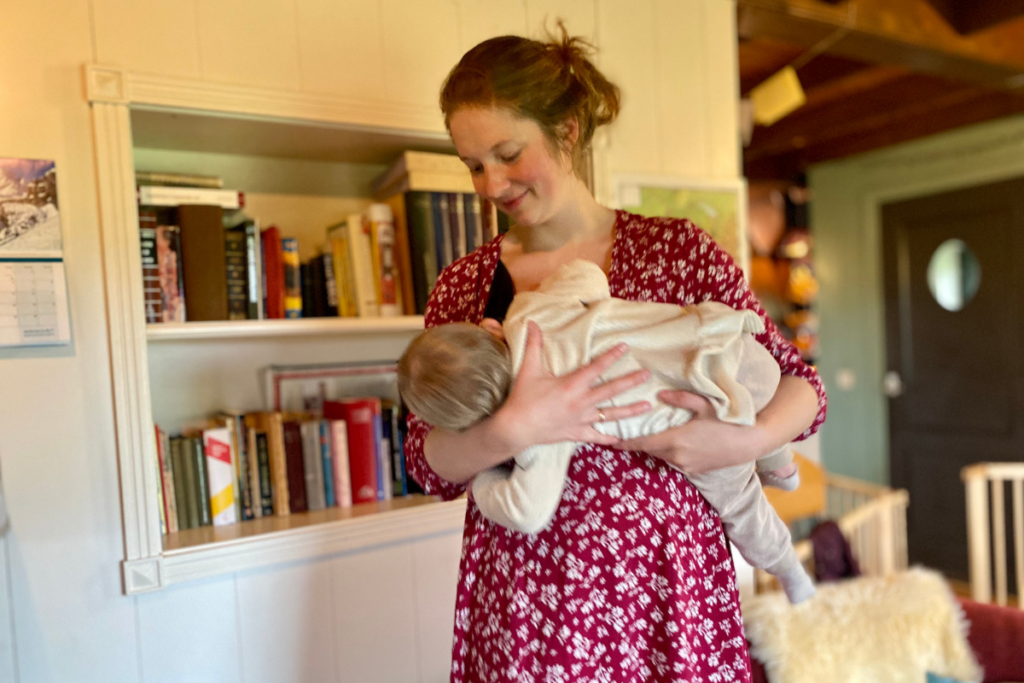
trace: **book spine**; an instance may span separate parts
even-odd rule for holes
[[[347,426],[347,437],[350,478],[353,504],[376,501],[378,496],[376,453],[376,439],[374,423],[374,399],[360,399],[337,402],[326,401],[324,405],[324,416],[329,419],[343,419]]]
[[[166,501],[166,489],[164,483],[164,455],[162,448],[161,436],[159,427],[155,427],[155,449],[157,457],[157,469],[159,477],[159,485],[157,491],[159,513],[161,530],[162,535],[170,534],[170,519]]]
[[[244,231],[228,230],[225,234],[225,254],[227,278],[228,310],[228,319],[233,320],[244,320],[249,318],[249,305],[248,263],[246,237]]]
[[[212,522],[209,488],[208,467],[202,435],[195,437],[190,437],[190,444],[196,477],[196,484],[199,526],[210,526]]]
[[[196,528],[200,526],[201,519],[200,506],[200,497],[198,485],[198,477],[194,452],[193,438],[184,436],[181,443],[181,459],[183,464],[185,499],[187,506],[187,523],[186,528]]]
[[[223,226],[223,210],[217,207],[184,205],[177,208],[177,215],[181,232],[182,264],[185,282],[184,293],[189,320],[208,321],[228,319],[228,300],[225,237]]]
[[[138,201],[141,206],[164,206],[168,207],[188,205],[198,205],[215,206],[225,209],[240,209],[244,204],[242,193],[234,190],[215,189],[191,187],[161,186],[139,186],[138,191]]]
[[[290,512],[288,471],[284,439],[284,427],[281,413],[274,412],[266,414],[267,434],[271,485],[273,497],[273,513],[277,516],[287,516]]]
[[[269,437],[267,433],[262,431],[255,434],[256,450],[258,461],[257,475],[259,480],[260,503],[259,507],[260,511],[258,517],[275,515],[274,500],[273,478],[271,474]]]
[[[177,508],[178,530],[184,530],[193,527],[192,520],[192,499],[186,453],[186,438],[179,436],[170,438],[171,458],[175,490],[175,503]]]
[[[344,317],[353,317],[359,315],[355,297],[355,288],[351,262],[351,252],[349,245],[347,223],[332,229],[329,233],[332,251],[332,261],[338,293],[338,315]]]
[[[251,519],[261,518],[263,514],[263,509],[261,497],[261,471],[257,438],[257,431],[249,416],[243,419],[245,429],[247,463],[248,467],[247,472],[248,478],[246,487],[249,493]],[[268,480],[268,493],[269,491],[269,478]]]
[[[321,510],[326,508],[323,465],[320,438],[320,428],[319,421],[306,421],[301,424],[302,451],[305,476],[305,489],[307,501],[307,509],[311,511]]]
[[[282,255],[285,293],[285,318],[302,318],[302,295],[300,266],[298,250],[298,241],[294,238],[283,238],[282,243]]]
[[[313,293],[313,278],[310,263],[302,263],[299,267],[299,278],[301,285],[301,308],[299,316],[288,316],[291,317],[311,318],[315,315],[314,311],[315,305]]]
[[[449,215],[451,223],[453,260],[464,257],[467,253],[466,222],[464,202],[462,194],[454,193],[449,193],[448,197],[449,207]]]
[[[479,228],[479,216],[477,208],[473,202],[477,195],[465,194],[461,196],[464,205],[465,223],[465,249],[467,254],[475,250],[480,244],[480,238],[478,234]]]
[[[328,252],[321,255],[323,266],[325,281],[326,303],[325,316],[338,316],[340,313],[338,291],[338,285],[334,268],[334,259],[333,254]]]
[[[210,504],[211,523],[215,526],[233,524],[238,522],[235,494],[235,473],[232,461],[230,433],[226,427],[204,430],[202,438],[206,461],[208,489]]]
[[[435,243],[438,274],[451,263],[451,249],[450,232],[447,207],[447,194],[431,192],[432,219]]]
[[[272,226],[261,232],[261,239],[263,250],[265,309],[265,316],[269,319],[279,319],[285,317],[285,295],[283,255],[280,234],[276,227]]]
[[[246,297],[246,310],[247,318],[257,320],[261,318],[262,296],[261,292],[260,251],[260,242],[257,225],[252,221],[248,221],[245,225],[246,269],[246,280],[247,284]]]
[[[395,239],[393,219],[390,207],[386,204],[377,203],[370,206],[369,212],[371,237],[374,248],[373,255],[376,288],[380,313],[381,317],[390,317],[402,315],[398,302],[398,294],[399,286],[395,255]]]
[[[481,208],[481,214],[482,238],[485,243],[488,243],[496,237],[496,225],[493,219],[492,212],[492,203],[486,199],[480,199]]]
[[[223,181],[220,177],[191,174],[163,172],[136,171],[135,177],[137,185],[160,185],[194,187],[214,189],[223,189]]]
[[[373,274],[373,261],[370,236],[368,223],[361,214],[354,214],[349,217],[348,225],[349,247],[353,272],[358,313],[360,317],[376,317],[380,316]]]
[[[373,425],[374,435],[376,477],[377,485],[377,500],[381,501],[390,499],[390,483],[389,444],[384,435],[382,416],[380,409],[380,401],[374,403]]]
[[[318,420],[318,427],[320,451],[322,462],[322,471],[324,487],[325,507],[333,507],[337,505],[335,494],[335,481],[336,477],[334,469],[333,448],[331,441],[331,434],[329,420]]]
[[[237,415],[233,417],[236,450],[237,480],[237,489],[239,501],[239,515],[242,522],[254,519],[252,499],[251,478],[250,474],[249,439],[243,416]]]
[[[322,256],[316,256],[309,262],[310,288],[310,292],[312,300],[311,309],[311,315],[314,317],[325,317],[328,311],[327,296],[327,280]]]
[[[405,196],[401,194],[395,194],[384,201],[392,211],[395,239],[395,257],[399,283],[398,300],[404,315],[416,315],[416,307],[411,262],[410,241]]]
[[[400,408],[394,404],[382,409],[383,418],[390,427],[391,467],[391,478],[393,489],[393,495],[400,496],[406,495],[404,458],[400,426]]]
[[[160,461],[162,490],[168,533],[174,533],[179,530],[177,506],[175,492],[172,455],[170,449],[170,439],[166,432],[157,427],[157,442]]]
[[[410,242],[410,260],[415,301],[415,313],[424,314],[429,294],[436,281],[438,272],[432,218],[431,194],[424,192],[408,192],[406,196],[408,227]]]
[[[147,323],[163,322],[162,297],[156,238],[157,226],[156,213],[151,211],[140,211],[139,215],[140,225],[140,244],[142,271],[143,296]]]
[[[185,315],[181,266],[180,235],[178,227],[170,225],[159,225],[156,229],[156,240],[157,256],[161,295],[162,322],[185,322]]]
[[[286,459],[287,467],[288,508],[291,513],[298,513],[308,511],[302,438],[300,424],[293,421],[285,421],[283,425],[284,450]]]
[[[334,486],[337,506],[343,508],[351,507],[353,503],[349,457],[348,433],[347,422],[342,419],[328,420],[331,433],[332,456],[335,478]]]

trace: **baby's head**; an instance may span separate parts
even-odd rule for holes
[[[495,412],[507,396],[511,383],[511,359],[507,346],[492,334],[477,325],[463,322],[443,325],[426,330],[414,339],[399,361],[398,368],[399,391],[404,401],[415,414],[431,425],[454,431],[462,431]]]

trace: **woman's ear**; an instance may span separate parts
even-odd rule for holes
[[[579,126],[578,119],[574,116],[570,116],[562,122],[559,127],[559,133],[560,147],[566,155],[571,166],[575,159],[575,152],[577,144],[579,140]]]

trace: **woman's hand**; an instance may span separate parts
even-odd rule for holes
[[[529,322],[523,363],[507,400],[494,417],[515,453],[534,445],[570,441],[615,445],[619,438],[600,433],[592,426],[599,421],[609,422],[641,414],[651,409],[649,402],[641,402],[619,407],[597,408],[617,395],[646,381],[650,374],[646,370],[634,372],[601,384],[596,384],[603,373],[628,351],[625,345],[620,345],[598,357],[589,364],[563,376],[556,377],[545,368],[542,361],[542,333],[535,323]]]

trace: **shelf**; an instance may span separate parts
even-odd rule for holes
[[[281,563],[315,559],[343,552],[350,552],[398,542],[405,542],[442,533],[460,533],[463,528],[466,506],[464,497],[447,503],[430,496],[414,495],[381,502],[358,505],[348,509],[332,508],[321,511],[277,517],[268,517],[223,527],[204,527],[165,535],[159,572],[161,586]]]
[[[147,339],[151,342],[218,339],[286,337],[383,334],[399,332],[416,332],[423,329],[424,321],[423,316],[402,316],[385,318],[320,318],[222,321],[171,323],[153,323],[146,326]]]

